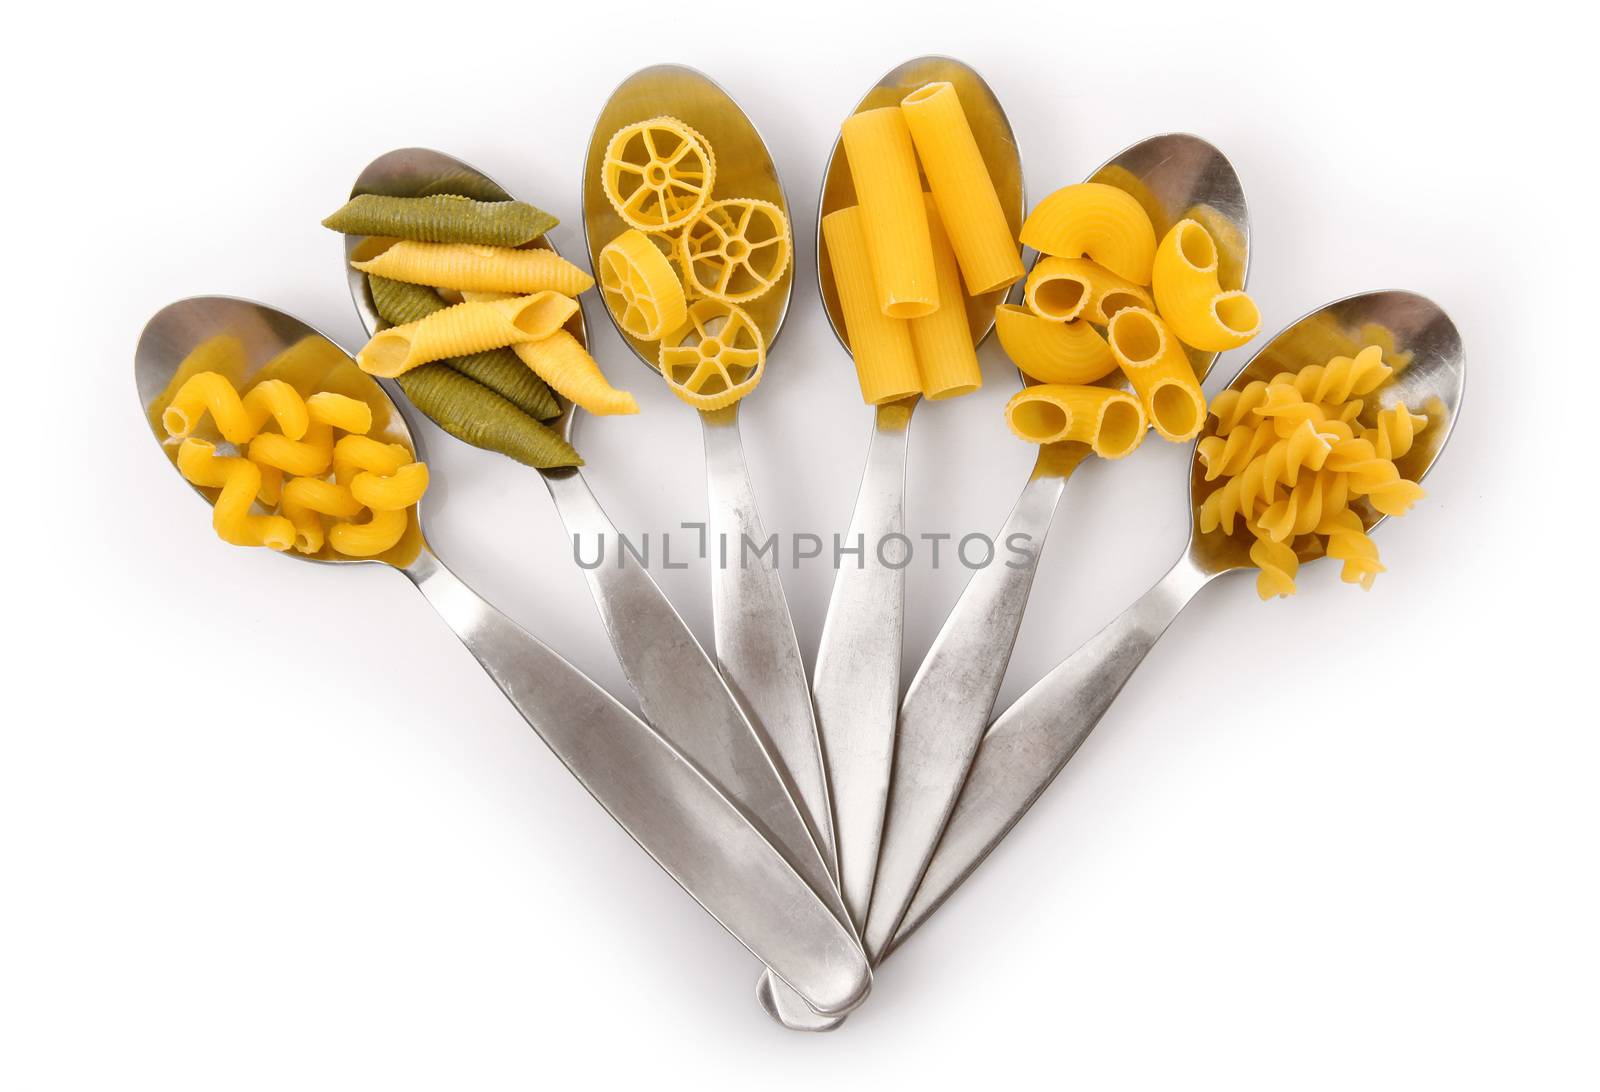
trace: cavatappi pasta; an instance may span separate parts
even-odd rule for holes
[[[1369,588],[1383,568],[1366,528],[1380,515],[1402,515],[1424,495],[1419,485],[1402,477],[1394,461],[1405,456],[1430,420],[1399,402],[1368,410],[1367,403],[1394,372],[1377,344],[1355,353],[1226,391],[1214,398],[1210,413],[1215,422],[1197,446],[1206,481],[1220,482],[1199,504],[1199,530],[1203,535],[1249,535],[1249,558],[1258,568],[1257,589],[1262,599],[1293,594],[1300,559],[1324,555],[1343,561],[1342,580]]]
[[[592,413],[636,413],[638,405],[627,392],[612,388],[582,345],[565,327],[578,312],[575,296],[593,285],[591,276],[538,242],[556,219],[530,205],[508,200],[468,174],[443,179],[416,198],[360,195],[324,222],[332,228],[358,237],[352,265],[365,272],[373,306],[385,324],[357,357],[371,374],[395,378],[411,402],[450,435],[540,469],[581,465],[582,460],[563,437],[544,424],[563,412],[552,390]],[[370,539],[382,529],[381,522],[358,533]]]
[[[620,330],[635,341],[655,344],[656,363],[674,395],[703,412],[727,408],[755,389],[764,371],[767,343],[759,326],[744,306],[776,289],[790,269],[793,252],[790,225],[783,209],[768,201],[736,195],[715,197],[715,151],[703,136],[678,118],[659,117],[625,126],[610,139],[601,168],[601,186],[621,219],[631,227],[606,243],[597,256],[603,297]],[[538,365],[542,344],[516,346],[516,351],[560,391],[560,375]]]
[[[327,389],[304,396],[291,382],[278,378],[259,379],[241,395],[234,381],[219,371],[190,371],[161,413],[162,428],[177,446],[173,460],[187,481],[212,493],[214,530],[227,543],[322,555],[326,549],[349,558],[384,556],[400,544],[411,522],[411,511],[428,486],[428,469],[402,444],[381,442],[368,436],[375,419],[369,402]],[[196,434],[206,429],[242,454],[221,454],[214,439]],[[203,344],[196,352],[204,360],[215,350]]]

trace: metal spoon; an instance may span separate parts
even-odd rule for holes
[[[1068,478],[1091,452],[1086,443],[1043,444],[1027,484],[995,541],[1009,542],[1021,534],[1030,545],[1026,558],[1012,565],[991,565],[976,571],[926,654],[901,706],[895,744],[894,772],[869,919],[862,934],[869,958],[876,961],[886,951],[911,901],[973,761],[1011,657],[1044,542]],[[1208,208],[1208,227],[1224,222],[1230,230],[1216,231],[1222,268],[1232,275],[1228,289],[1242,288],[1248,261],[1249,220],[1242,188],[1231,163],[1210,143],[1188,134],[1165,134],[1134,144],[1100,167],[1088,180],[1119,186],[1136,196],[1151,216],[1158,238],[1198,207]],[[1190,352],[1203,379],[1218,354]]]
[[[792,790],[772,749],[759,737],[718,670],[643,566],[595,566],[584,571],[619,661],[648,721],[666,738],[699,765],[725,793],[745,807],[760,828],[843,919],[831,877],[791,796]],[[492,198],[509,197],[500,186],[465,163],[433,150],[405,149],[380,156],[361,173],[351,194],[372,192],[404,196],[447,189]],[[575,536],[608,536],[616,542],[617,532],[576,467],[540,470],[568,532]],[[369,334],[381,326],[365,277],[346,262],[351,293]],[[559,428],[569,440],[578,410],[566,404]],[[347,259],[360,241],[346,238]],[[581,310],[575,335],[582,339]]]
[[[1202,493],[1203,467],[1194,459],[1190,484],[1191,536],[1184,556],[1143,596],[1014,703],[988,729],[946,829],[889,950],[893,951],[932,915],[1022,817],[1088,736],[1139,664],[1186,604],[1217,576],[1250,567],[1246,543],[1196,532],[1196,514]],[[1396,463],[1404,477],[1417,481],[1433,467],[1459,415],[1464,383],[1464,357],[1459,332],[1443,310],[1427,298],[1406,291],[1378,291],[1341,299],[1303,317],[1266,344],[1230,383],[1232,388],[1329,359],[1330,334],[1358,345],[1393,338],[1385,359],[1398,367],[1393,379],[1367,400],[1369,414],[1400,401],[1430,419],[1411,451]],[[1383,521],[1381,514],[1362,512],[1368,531]]]
[[[482,599],[435,556],[422,533],[426,496],[405,539],[379,561],[398,569],[417,586],[520,713],[591,794],[656,862],[718,921],[812,1006],[843,1013],[858,1003],[869,987],[870,973],[853,934],[737,806],[690,761],[582,673]],[[143,331],[135,355],[135,377],[142,412],[168,389],[179,365],[199,343],[221,334],[239,338],[254,367],[309,338],[320,342],[341,391],[360,391],[374,410],[376,436],[404,442],[423,455],[401,409],[339,349],[316,330],[277,310],[244,300],[204,296],[172,304],[156,314]],[[152,421],[157,441],[172,460],[177,450]],[[326,553],[313,560],[343,564],[355,561]]]
[[[839,568],[820,640],[813,677],[813,690],[833,798],[843,894],[854,921],[865,925],[872,896],[893,759],[904,612],[904,567],[887,566],[877,555],[877,545],[904,531],[904,488],[909,426],[918,398],[875,406],[874,425],[862,482],[845,542],[864,544],[860,566]],[[851,112],[894,105],[928,82],[947,81],[954,84],[1015,235],[1020,228],[1025,204],[1020,153],[1006,114],[988,83],[972,67],[948,57],[928,56],[912,59],[883,75]],[[849,168],[837,138],[825,169],[817,220],[857,202]],[[820,292],[835,336],[849,350],[848,338],[823,234],[818,230],[816,265]],[[788,1027],[821,1031],[836,1025],[801,1011],[764,983],[758,994],[765,1008]],[[981,343],[993,328],[995,307],[1006,293],[1000,290],[966,300],[975,343]]]

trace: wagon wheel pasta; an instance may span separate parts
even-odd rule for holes
[[[679,119],[662,116],[625,126],[613,135],[606,148],[602,165],[602,188],[618,215],[631,227],[650,232],[668,232],[683,227],[709,200],[715,181],[715,157],[706,140]]]
[[[685,292],[669,260],[643,232],[633,228],[616,237],[602,249],[598,257],[598,270],[602,292],[611,313],[626,333],[641,340],[655,341],[682,327],[687,317]]]
[[[777,284],[789,265],[792,250],[788,220],[780,208],[769,202],[745,198],[733,198],[713,202],[691,218],[678,238],[678,253],[689,292],[735,304],[759,298]]]
[[[702,411],[724,408],[748,394],[759,382],[765,363],[765,342],[760,330],[748,314],[735,305],[702,298],[689,307],[689,324],[676,345],[663,343],[660,352],[660,368],[674,394]]]

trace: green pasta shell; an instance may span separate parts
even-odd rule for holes
[[[547,385],[509,349],[499,349],[446,360],[447,365],[492,390],[535,419],[545,421],[559,416],[561,407]],[[401,325],[419,320],[447,306],[434,289],[369,275],[368,281],[375,307],[381,317],[391,325]]]
[[[514,247],[531,242],[558,224],[556,217],[522,201],[482,201],[450,192],[418,197],[400,197],[361,193],[322,222],[325,226],[348,235],[387,236],[426,242],[479,244]]]
[[[440,363],[420,366],[400,376],[397,381],[410,401],[446,432],[473,446],[501,453],[517,461],[536,468],[580,466],[584,461],[561,436],[488,388]]]

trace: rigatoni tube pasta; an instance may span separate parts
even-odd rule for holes
[[[873,281],[860,207],[854,206],[831,212],[823,218],[822,230],[846,328],[847,339],[854,361],[864,402],[874,405],[920,394],[922,385],[907,321],[884,315]]]
[[[981,372],[972,338],[957,259],[940,214],[929,197],[928,218],[940,304],[931,314],[907,320],[924,396],[932,400],[956,397],[978,389],[982,384]]]
[[[1011,284],[1023,275],[1023,268],[1013,234],[953,83],[937,82],[923,86],[902,99],[901,108],[960,267],[967,293],[978,296]]]
[[[915,151],[903,112],[898,106],[858,112],[846,119],[841,128],[841,137],[862,215],[861,224],[878,305],[886,317],[897,319],[910,319],[931,313],[938,305],[937,277]]]

